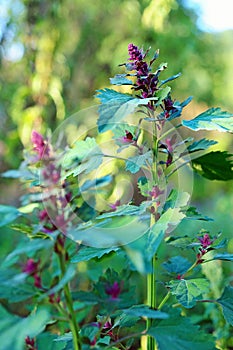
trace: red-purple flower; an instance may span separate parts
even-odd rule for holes
[[[214,241],[210,239],[209,234],[205,233],[203,237],[198,237],[198,241],[199,240],[201,244],[204,249],[208,248],[213,242]]]
[[[49,157],[50,152],[50,148],[47,143],[44,139],[42,135],[35,131],[32,131],[31,138],[31,140],[34,146],[33,150],[37,152],[39,160],[40,160],[45,157]]]
[[[37,350],[36,346],[35,345],[35,341],[34,339],[29,337],[28,335],[25,339],[26,349],[29,350]]]
[[[37,262],[34,260],[30,258],[31,259],[28,259],[24,267],[23,268],[23,272],[24,272],[33,277],[34,281],[34,286],[37,288],[41,289],[42,287],[41,276],[40,278],[39,271],[39,261]]]
[[[110,295],[111,297],[111,299],[117,299],[121,291],[121,288],[118,282],[115,281],[112,285],[110,285],[106,286],[105,290],[106,294]]]
[[[35,274],[38,270],[38,268],[39,262],[37,262],[34,260],[30,258],[31,259],[28,259],[24,267],[23,268],[23,272],[24,272],[30,275]]]

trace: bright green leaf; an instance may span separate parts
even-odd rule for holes
[[[206,150],[207,149],[211,146],[218,143],[218,142],[214,140],[210,140],[203,138],[203,139],[193,142],[192,144],[187,147],[187,148],[190,153],[202,150]]]
[[[99,248],[90,247],[86,246],[82,246],[77,253],[72,258],[71,262],[73,263],[77,263],[83,261],[88,261],[94,258],[100,259],[101,258],[106,254],[108,254],[111,252],[116,251],[119,249],[112,247],[103,249]]]
[[[135,98],[132,95],[120,93],[116,91],[109,89],[104,89],[102,90],[98,90],[98,95],[95,96],[100,99],[102,103],[98,108],[99,114],[99,118],[97,123],[98,125],[99,132],[104,132],[108,130],[114,129],[117,124],[123,119],[130,114],[134,112],[139,105],[146,105],[152,100],[157,100],[157,98],[149,98],[145,99]]]
[[[200,278],[196,278],[198,279],[183,280],[185,279],[177,280],[172,280],[169,284],[170,289],[171,287],[171,293],[176,296],[178,302],[186,308],[191,308],[195,305],[197,300],[199,300],[201,295],[209,292],[209,283],[206,279]]]
[[[191,120],[186,120],[182,121],[182,124],[190,129],[195,130],[193,131],[204,130],[215,130],[223,132],[233,132],[233,114],[228,112],[223,111],[219,108],[211,108],[206,111],[202,113],[195,118]]]
[[[133,82],[130,80],[126,78],[127,74],[116,74],[114,78],[110,78],[110,83],[114,85],[133,85]]]
[[[149,151],[144,154],[132,157],[129,157],[126,162],[126,170],[129,171],[134,174],[135,173],[137,173],[142,167],[142,166],[146,165],[147,161],[150,165],[152,162],[152,153],[153,152]]]
[[[20,216],[22,215],[18,209],[12,206],[2,205],[0,205],[0,227],[2,227],[12,222]]]

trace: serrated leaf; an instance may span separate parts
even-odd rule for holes
[[[215,151],[217,152],[211,152],[202,156],[192,160],[192,166],[195,171],[204,177],[209,179],[212,180],[220,180],[224,181],[231,180],[233,179],[233,164],[231,159],[232,155],[227,153],[228,152]]]
[[[126,78],[127,74],[116,74],[114,78],[110,78],[110,82],[111,84],[120,86],[121,85],[133,85],[133,82],[130,80]]]
[[[223,254],[217,254],[211,259],[216,260],[231,261],[233,261],[233,254],[225,253],[221,253]]]
[[[23,215],[18,209],[12,206],[2,205],[0,205],[0,227],[2,227],[12,222],[16,219],[22,215]]]
[[[0,312],[1,316],[0,323],[0,328],[1,348],[5,350],[25,350],[25,339],[28,335],[30,337],[34,337],[42,332],[46,325],[49,320],[49,314],[46,310],[42,309],[38,309],[35,313],[32,313],[27,317],[22,318],[14,315],[9,314],[1,305],[0,308]]]
[[[218,142],[214,140],[210,140],[203,138],[203,139],[193,142],[192,144],[187,147],[187,148],[190,153],[195,152],[201,150],[205,150],[209,148],[211,146],[218,143]]]
[[[181,256],[177,256],[170,258],[168,261],[163,263],[162,266],[170,273],[181,274],[181,275],[183,274],[190,268],[191,264],[187,259]]]
[[[144,221],[143,222],[135,216],[130,216],[114,216],[101,221],[86,225],[82,225],[76,228],[69,231],[68,234],[69,238],[75,241],[82,241],[86,245],[93,247],[100,248],[107,248],[113,246],[118,246],[121,244],[126,244],[130,242],[135,240],[143,235],[147,231],[148,227],[148,222]]]
[[[73,265],[69,265],[63,277],[59,280],[58,284],[57,284],[45,293],[43,293],[39,299],[39,300],[43,300],[46,296],[54,294],[61,290],[66,284],[72,280],[76,273],[76,267]]]
[[[169,244],[177,248],[185,249],[188,248],[192,248],[193,246],[193,239],[188,236],[181,237],[177,237],[171,236],[165,241]],[[196,243],[194,244],[199,246],[199,243]]]
[[[186,219],[194,220],[209,221],[214,221],[213,219],[207,216],[203,215],[197,211],[198,210],[194,207],[190,207],[185,211],[186,215]]]
[[[22,254],[26,254],[30,256],[33,256],[33,253],[37,252],[39,250],[44,249],[48,249],[53,246],[54,242],[53,240],[45,239],[32,239],[34,240],[29,240],[22,242],[8,255],[7,256],[3,264],[9,266],[11,261],[15,262],[15,257],[17,257]]]
[[[99,132],[101,133],[110,130],[114,129],[117,124],[128,115],[134,112],[136,108],[140,105],[147,105],[149,101],[153,100],[157,100],[157,98],[153,98],[141,99],[133,97],[132,95],[120,93],[111,89],[104,89],[102,90],[98,90],[96,97],[100,99],[102,103],[98,109],[99,113],[99,117],[97,123]]]
[[[223,132],[233,132],[233,114],[225,111],[222,111],[221,108],[211,108],[206,111],[202,113],[195,118],[191,120],[183,120],[182,123],[184,126],[195,131],[202,130],[215,130]]]
[[[174,280],[169,283],[169,288],[171,289],[171,293],[176,296],[178,302],[186,308],[191,308],[195,305],[197,300],[199,300],[201,295],[205,293],[209,292],[209,283],[206,279],[200,278],[196,279],[192,279],[188,280],[180,279],[182,280]]]
[[[116,251],[120,248],[112,247],[103,249],[99,248],[90,247],[84,246],[82,246],[77,253],[77,254],[74,255],[71,260],[72,263],[77,263],[83,261],[88,261],[94,258],[100,259],[101,258],[106,254],[108,254],[111,252]]]
[[[165,319],[169,317],[169,316],[167,313],[156,310],[150,309],[148,306],[144,305],[136,305],[138,306],[134,306],[128,309],[123,310],[124,313],[131,316],[142,317],[146,317],[152,319]]]
[[[175,350],[191,350],[195,349],[202,350],[215,350],[214,339],[212,335],[204,333],[198,326],[191,324],[187,317],[181,317],[177,312],[170,315],[169,311],[169,318],[165,320],[157,321],[155,327],[151,327],[148,331],[149,335],[155,338],[156,342],[158,345],[159,350],[166,350],[170,349]]]
[[[229,286],[227,286],[224,290],[223,294],[222,295],[217,301],[222,307],[224,317],[229,324],[233,325],[233,287]]]
[[[103,155],[101,150],[94,138],[87,137],[86,140],[76,141],[72,148],[66,151],[65,156],[61,159],[62,167],[67,169],[71,169],[65,174],[65,178],[71,175],[76,176],[82,173],[86,174],[98,168],[98,166],[102,163],[102,159]]]
[[[36,338],[36,344],[38,349],[55,350],[64,350],[73,349],[73,346],[70,348],[67,347],[67,342],[70,342],[72,346],[72,337],[71,340],[63,341],[57,341],[57,336],[53,334],[46,332],[45,332],[41,334]]]
[[[19,302],[29,299],[37,293],[37,291],[34,286],[32,286],[26,283],[26,279],[28,275],[24,273],[18,273],[18,271],[12,270],[8,268],[9,269],[1,269],[0,272],[0,297],[1,299],[5,299],[12,303]]]
[[[152,153],[153,152],[149,151],[144,154],[132,157],[129,157],[126,162],[126,170],[129,171],[134,174],[135,173],[136,173],[141,169],[143,165],[146,165],[147,161],[150,165],[152,162]]]

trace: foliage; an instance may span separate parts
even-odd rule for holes
[[[111,78],[112,85],[131,85],[132,95],[110,89],[97,90],[97,96],[101,102],[98,108],[98,133],[64,146],[58,141],[54,145],[50,136],[45,137],[33,130],[31,137],[32,149],[24,153],[24,159],[19,171],[13,172],[13,177],[19,176],[28,188],[28,192],[22,199],[22,206],[18,209],[12,206],[0,206],[2,225],[8,225],[16,220],[21,221],[11,227],[22,233],[21,242],[3,261],[1,267],[1,296],[3,303],[2,311],[5,316],[0,327],[6,350],[16,344],[17,350],[42,348],[45,343],[56,349],[139,349],[142,336],[146,337],[148,350],[173,348],[178,350],[187,349],[215,349],[222,340],[215,335],[223,327],[208,311],[208,305],[216,306],[217,319],[225,318],[226,322],[232,325],[232,309],[233,301],[232,288],[228,283],[228,278],[221,284],[222,294],[217,298],[204,267],[211,262],[225,261],[232,262],[232,253],[225,251],[226,241],[220,234],[213,234],[205,230],[187,232],[181,237],[172,233],[178,225],[190,219],[203,222],[211,220],[189,205],[190,195],[173,181],[183,167],[188,166],[211,180],[231,180],[233,172],[229,153],[219,151],[204,153],[217,141],[205,139],[195,140],[191,137],[182,139],[178,132],[182,127],[198,132],[201,127],[208,130],[217,125],[218,131],[231,132],[231,114],[220,109],[210,109],[189,121],[181,120],[183,110],[191,100],[190,97],[181,103],[173,99],[169,84],[181,75],[177,73],[163,80],[159,79],[168,65],[163,63],[153,68],[160,55],[157,50],[151,57],[149,50],[144,51],[133,44],[128,44],[129,57],[123,65],[127,74]],[[138,183],[138,190],[126,204],[120,198],[110,204],[108,191],[114,191],[114,177],[100,169],[108,169],[108,158],[115,160],[120,172],[129,174],[130,183]],[[23,302],[25,317],[15,315],[11,307],[14,302]],[[101,138],[111,132],[110,140],[114,146],[107,149]],[[161,259],[161,250],[174,249],[172,257]],[[198,325],[204,321],[206,316],[211,330],[209,334]],[[142,276],[147,278],[143,279],[142,286],[148,292],[146,297],[137,286]],[[98,201],[101,193],[104,199],[102,207],[98,211]],[[4,176],[12,176],[12,172],[6,172]],[[133,117],[133,127],[128,121]],[[181,249],[182,253],[176,254],[176,249]],[[216,305],[222,306],[222,314]]]

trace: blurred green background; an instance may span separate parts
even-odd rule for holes
[[[211,106],[220,107],[224,110],[233,111],[232,87],[233,69],[233,30],[215,33],[208,33],[197,27],[198,13],[187,7],[185,1],[177,0],[58,0],[51,1],[43,0],[1,0],[2,6],[0,22],[0,79],[1,83],[0,116],[0,172],[13,168],[17,168],[22,159],[22,151],[24,147],[29,147],[31,130],[35,129],[43,133],[48,129],[54,130],[64,119],[82,109],[97,103],[93,97],[96,89],[110,86],[109,78],[122,71],[117,65],[126,61],[127,55],[127,45],[131,42],[146,49],[150,45],[153,50],[160,49],[159,63],[168,61],[168,68],[162,78],[181,72],[182,76],[172,83],[173,97],[179,100],[184,99],[190,95],[194,96],[194,100],[186,110],[184,117],[191,118]],[[208,226],[216,233],[221,229],[231,238],[232,233],[233,183],[210,182],[195,175],[193,195],[192,200],[205,214],[216,218],[215,223]],[[18,205],[22,186],[18,182],[2,178],[0,187],[1,203]],[[232,138],[223,134],[211,133],[208,137],[217,138],[220,143],[218,148],[233,151]],[[233,252],[233,241],[228,248]],[[3,229],[4,236],[7,231]]]

